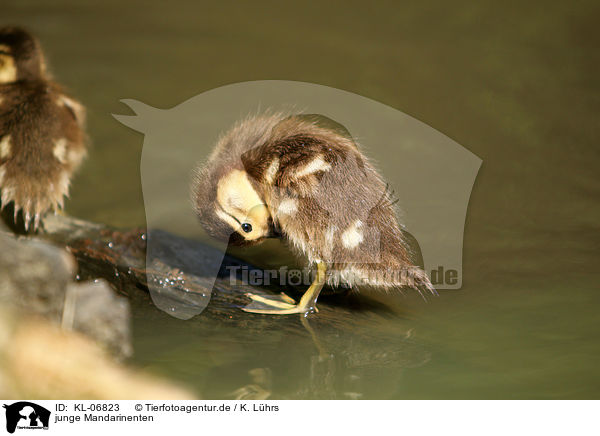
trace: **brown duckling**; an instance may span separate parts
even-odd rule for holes
[[[253,302],[243,309],[250,312],[274,314],[306,313],[316,310],[316,301],[324,284],[354,286],[363,285],[385,289],[408,287],[435,292],[426,273],[411,262],[409,248],[397,219],[390,193],[381,177],[351,137],[303,115],[266,114],[249,118],[239,123],[221,137],[207,161],[197,169],[193,192],[196,214],[208,234],[237,245],[256,244],[270,237],[280,237],[316,268],[316,277],[297,305],[287,296],[273,298],[249,294]]]
[[[85,111],[81,104],[66,94],[56,82],[52,81],[47,72],[43,54],[38,41],[28,31],[15,27],[0,28],[0,200],[3,210],[9,203],[14,202],[14,219],[16,223],[18,211],[22,210],[25,231],[32,224],[36,230],[45,212],[63,207],[64,196],[68,196],[71,177],[80,164],[86,153],[84,129]]]

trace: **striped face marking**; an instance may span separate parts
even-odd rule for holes
[[[7,51],[2,50],[2,46],[0,46],[0,84],[3,84],[15,82],[17,78],[17,69],[15,64],[14,59]]]
[[[270,233],[270,215],[267,207],[250,182],[247,173],[241,170],[233,170],[222,178],[218,183],[217,188],[217,208],[216,213],[219,218],[230,225],[233,231],[237,232],[246,240],[251,241],[263,238],[268,237]]]

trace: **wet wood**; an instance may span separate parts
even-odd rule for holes
[[[160,247],[159,254],[150,266],[146,266],[147,231],[139,228],[121,230],[65,216],[57,215],[47,218],[44,222],[45,231],[40,237],[66,247],[74,256],[79,264],[79,279],[103,278],[111,283],[117,291],[132,298],[142,291],[147,293],[149,280],[164,287],[165,291],[171,293],[174,299],[185,300],[186,295],[212,295],[210,304],[205,315],[212,317],[230,317],[232,309],[245,305],[244,293],[229,283],[229,278],[224,276],[227,266],[243,266],[255,268],[226,254],[213,290],[212,284],[213,279],[203,276],[202,259],[215,259],[214,249],[210,246],[161,231],[154,231],[152,235],[155,245]],[[181,269],[182,264],[186,266],[186,270]],[[194,300],[190,297],[190,305]]]
[[[248,292],[267,293],[291,292],[294,298],[299,297],[304,289],[291,287],[282,288],[274,284],[267,286],[254,286],[231,281],[229,271],[231,267],[243,267],[250,271],[258,268],[228,254],[224,255],[216,279],[204,276],[203,262],[211,262],[218,257],[214,253],[215,249],[201,242],[191,240],[162,231],[152,231],[152,238],[158,254],[150,266],[146,266],[146,246],[148,235],[145,229],[117,229],[65,216],[58,215],[47,218],[44,222],[45,232],[39,236],[65,247],[77,258],[80,279],[102,278],[113,284],[117,291],[130,297],[138,296],[141,291],[148,292],[148,283],[160,284],[177,299],[185,299],[187,295],[207,294],[211,296],[210,303],[201,316],[231,320],[251,319],[272,319],[274,316],[254,315],[239,310],[251,301],[244,295]],[[365,315],[368,319],[364,322],[372,322],[387,312],[384,306],[364,298],[360,301],[339,292],[323,299],[336,302],[335,310],[319,304],[320,312],[313,317],[339,325],[346,316],[352,316],[346,320],[352,323],[348,328],[355,328]]]

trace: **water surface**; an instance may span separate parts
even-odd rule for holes
[[[298,327],[299,318],[283,318],[262,323],[249,315],[246,329],[198,317],[185,323],[169,317],[142,301],[134,303],[135,363],[181,381],[208,399],[240,395],[239,388],[270,392],[272,398],[599,398],[600,326],[598,289],[600,157],[598,121],[599,95],[596,21],[600,8],[596,2],[534,2],[506,7],[492,1],[415,3],[315,2],[292,6],[278,2],[239,3],[125,2],[110,0],[101,3],[21,1],[2,2],[1,22],[25,24],[40,36],[55,75],[88,106],[92,152],[75,181],[67,210],[75,216],[120,226],[145,225],[139,171],[142,136],[117,123],[109,113],[124,113],[120,98],[135,98],[167,109],[205,90],[235,82],[264,79],[300,80],[336,87],[375,99],[417,118],[454,139],[484,160],[471,197],[465,230],[463,287],[425,302],[417,296],[384,295],[352,298],[349,306],[338,298],[323,301],[324,310],[341,312],[340,318],[374,316],[371,330],[319,326],[318,315],[310,323],[328,352],[320,352],[308,331]],[[244,254],[252,261],[264,262],[290,255],[274,244],[265,249]],[[393,185],[395,174],[384,174]]]

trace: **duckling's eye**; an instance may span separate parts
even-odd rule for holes
[[[252,230],[252,225],[248,223],[242,223],[241,226],[242,230],[247,233],[250,233]]]

